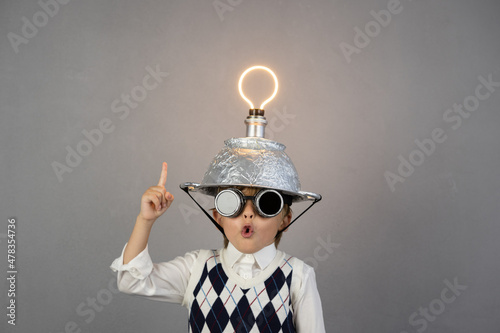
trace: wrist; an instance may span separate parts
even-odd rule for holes
[[[136,220],[136,225],[142,226],[144,227],[151,228],[156,220],[156,218],[152,219],[146,219],[140,214],[139,214]]]

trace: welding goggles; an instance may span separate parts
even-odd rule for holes
[[[251,200],[257,212],[261,217],[270,218],[277,216],[282,210],[285,204],[290,205],[292,204],[292,197],[288,195],[285,195],[273,189],[263,189],[253,196],[245,196],[242,191],[235,188],[230,188],[220,191],[215,198],[215,208],[219,214],[225,217],[233,218],[239,216],[243,210],[247,200]]]

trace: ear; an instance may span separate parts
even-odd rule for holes
[[[283,220],[282,221],[279,228],[280,231],[286,228],[291,223],[292,217],[292,212],[293,211],[289,210],[288,214],[284,216]],[[288,231],[288,229],[287,228],[284,232]]]
[[[213,217],[216,222],[221,226],[222,226],[222,217],[215,208],[214,210],[213,208],[212,213]]]

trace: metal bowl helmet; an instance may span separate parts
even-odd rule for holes
[[[285,145],[268,139],[252,137],[234,138],[225,141],[225,145],[213,159],[200,183],[183,183],[180,188],[186,188],[191,191],[198,191],[204,194],[215,196],[220,187],[250,187],[274,189],[292,197],[293,202],[320,199],[321,195],[313,193],[301,191],[299,178],[296,170],[290,158],[285,152]]]

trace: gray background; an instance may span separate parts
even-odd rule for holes
[[[277,73],[281,85],[277,98],[268,105],[269,136],[285,145],[298,170],[303,190],[321,193],[325,198],[286,233],[280,248],[315,266],[327,332],[500,332],[499,193],[500,88],[495,88],[460,125],[443,119],[449,109],[472,99],[481,76],[500,83],[499,1],[457,1],[403,0],[387,24],[376,23],[371,11],[387,10],[388,1],[210,1],[72,1],[45,15],[37,1],[2,1],[0,8],[0,56],[1,228],[1,331],[32,332],[130,332],[186,332],[187,311],[179,306],[115,293],[110,263],[119,255],[132,230],[142,193],[157,182],[163,160],[169,163],[168,189],[177,197],[171,209],[156,223],[149,243],[154,261],[165,261],[192,249],[220,247],[221,236],[177,185],[184,181],[200,181],[209,163],[227,138],[243,136],[247,106],[237,93],[237,81],[243,69],[256,64],[269,66]],[[11,216],[17,220],[17,326],[7,325],[7,221]],[[95,129],[108,118],[114,128],[70,171],[57,178],[52,163],[66,164],[67,147],[74,149],[86,139],[82,131]],[[384,173],[398,173],[399,157],[416,161],[413,172],[391,188]],[[429,139],[437,127],[447,136],[428,156],[418,152],[417,140]],[[139,95],[148,67],[170,73],[144,96]],[[112,108],[113,101],[134,92],[140,101],[127,115]],[[29,37],[15,49],[8,36],[23,35],[23,25],[38,20],[38,32],[24,30]],[[265,74],[249,76],[248,94],[267,94],[254,81],[270,83]],[[340,45],[356,45],[360,48],[346,58]],[[356,29],[372,29],[368,41],[356,36]],[[446,281],[464,286],[452,293]]]

